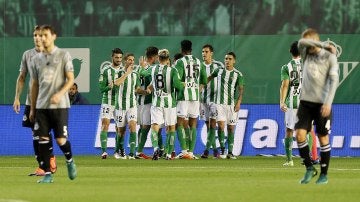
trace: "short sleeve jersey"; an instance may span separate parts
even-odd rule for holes
[[[40,52],[37,52],[34,47],[33,49],[30,49],[24,52],[22,58],[19,71],[22,72],[23,72],[27,75],[29,72],[29,75],[33,74],[29,71],[32,71],[32,69],[30,68],[33,61],[34,56]],[[25,105],[30,105],[31,103],[31,98],[30,91],[32,80],[31,76],[30,76],[29,83],[29,87],[27,92],[26,101]]]
[[[140,83],[140,88],[144,90],[146,89],[149,84],[150,86],[151,80],[151,76],[152,66],[148,66],[144,68],[142,68],[140,67],[138,71]],[[151,104],[150,103],[152,102],[152,96],[151,94],[147,95],[143,95],[139,94],[138,96],[137,94],[137,100],[139,105]]]
[[[73,66],[72,59],[68,51],[55,47],[51,53],[40,53],[35,56],[32,68],[34,69],[32,75],[33,79],[37,80],[39,84],[39,88],[37,101],[36,106],[37,109],[51,109],[66,108],[70,108],[70,103],[68,93],[65,93],[61,98],[59,104],[51,104],[50,101],[51,97],[56,93],[64,86],[66,82],[66,78],[65,74],[68,72],[73,72],[74,70]]]
[[[199,90],[200,84],[205,85],[206,85],[207,81],[206,73],[204,64],[198,59],[191,55],[185,55],[180,59],[176,61],[175,67],[177,70],[179,74],[180,81],[185,83],[186,84],[184,89],[180,91],[177,95],[177,100],[180,101],[199,101],[200,99]]]
[[[133,71],[132,73],[127,76],[123,84],[118,87],[118,91],[116,97],[116,101],[115,108],[119,110],[127,110],[129,109],[137,106],[136,102],[136,98],[135,91],[140,85],[140,82],[137,73]],[[125,74],[125,70],[123,69],[118,72],[118,78]]]
[[[217,89],[218,85],[217,86],[217,81],[216,79],[212,79],[204,88],[202,93],[201,102],[206,103],[208,103],[215,102]],[[205,68],[207,76],[208,78],[214,70],[218,68],[224,68],[224,66],[221,62],[217,61],[212,61],[212,63],[207,65],[207,64],[204,63]]]
[[[120,71],[120,68],[115,68],[110,65],[108,66],[107,66],[100,72],[99,83],[99,87],[102,94],[102,104],[106,104],[110,105],[115,106],[116,94],[116,93],[118,90],[116,86],[114,84],[112,89],[108,86],[115,81],[113,80],[116,80],[118,76],[118,72]]]
[[[166,65],[157,65],[153,67],[151,76],[152,80],[152,85],[154,89],[152,103],[152,105],[157,107],[172,108],[176,107],[176,92],[177,88],[178,90],[183,88],[182,84],[179,79],[178,74],[176,69],[168,66]]]
[[[211,75],[217,79],[218,87],[216,99],[216,104],[230,105],[234,105],[235,99],[235,91],[237,91],[238,90],[240,86],[244,86],[245,85],[244,78],[241,72],[234,68],[234,69],[230,71],[225,68],[218,68],[214,70],[214,71]]]
[[[300,99],[301,86],[302,76],[301,63],[301,59],[299,58],[297,59],[293,59],[287,64],[283,66],[282,65],[281,74],[281,81],[285,80],[289,80],[289,85],[285,101],[285,103],[287,107],[293,109],[297,109],[299,105]]]

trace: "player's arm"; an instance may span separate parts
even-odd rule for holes
[[[119,78],[114,81],[114,85],[118,86],[122,85],[125,81],[128,75],[132,73],[133,67],[128,67],[126,72]]]
[[[107,76],[108,72],[107,69],[105,70],[100,74],[99,81],[99,88],[101,93],[107,92],[108,91],[112,89],[113,87],[113,83],[108,81],[108,74]]]
[[[73,86],[74,82],[74,75],[73,71],[66,71],[65,73],[66,81],[63,87],[56,93],[50,98],[50,102],[53,104],[57,104],[59,103],[63,95],[68,92],[71,87]]]
[[[174,68],[172,68],[171,72],[172,82],[175,89],[179,91],[179,90],[183,90],[185,86],[185,82],[181,82],[179,78],[178,71]]]
[[[21,112],[20,111],[20,97],[23,90],[24,84],[26,79],[26,75],[27,75],[25,71],[20,71],[20,72],[17,79],[16,86],[15,96],[13,106],[14,111],[17,113]]]
[[[31,93],[30,91],[31,99],[31,104],[29,118],[31,122],[33,122],[35,121],[35,117],[36,103],[38,95],[39,87],[38,81],[37,78],[33,78],[31,85]]]
[[[335,55],[331,55],[329,58],[330,70],[328,74],[329,85],[329,89],[328,93],[325,98],[325,100],[321,109],[321,113],[323,117],[327,117],[330,115],[331,111],[331,107],[339,81],[339,68],[336,56]]]
[[[287,105],[285,103],[286,98],[289,86],[289,79],[286,79],[281,81],[280,92],[280,109],[284,112],[288,111],[287,110]]]
[[[244,86],[245,84],[243,76],[239,76],[241,77],[238,77],[238,82],[237,80],[238,85],[238,89],[239,93],[238,97],[236,101],[236,103],[234,107],[234,111],[237,112],[240,110],[240,106],[242,101],[244,89]]]
[[[211,75],[207,77],[207,84],[216,77],[217,77],[218,73],[220,69],[221,68],[217,68],[210,74]]]

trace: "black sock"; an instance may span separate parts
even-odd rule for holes
[[[39,140],[39,151],[39,156],[41,160],[41,165],[40,167],[46,172],[51,172],[50,167],[50,152],[49,147],[50,149],[49,141],[47,140]]]
[[[327,175],[328,167],[329,167],[330,157],[331,149],[330,144],[326,144],[328,145],[321,146],[320,149],[320,155],[321,159],[320,162],[321,170],[321,174],[323,174]]]
[[[305,166],[308,167],[312,166],[312,162],[310,156],[310,152],[307,141],[303,141],[305,142],[298,142],[297,145],[298,143],[298,147],[300,155],[300,156],[304,161]]]
[[[49,149],[50,153],[50,157],[54,157],[53,150],[53,140],[51,134],[50,136],[49,144],[50,148]]]
[[[64,154],[65,157],[68,161],[72,159],[72,154],[70,142],[68,140],[64,143],[66,144],[61,145],[60,148]]]
[[[39,153],[39,142],[38,138],[34,137],[33,138],[33,146],[35,157],[38,163],[39,167],[41,167],[41,159]]]

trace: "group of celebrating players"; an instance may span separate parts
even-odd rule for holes
[[[195,147],[197,134],[196,128],[198,118],[205,120],[208,130],[208,135],[206,147],[201,157],[208,158],[211,147],[215,158],[221,158],[236,159],[232,152],[233,148],[235,127],[237,122],[244,86],[244,78],[241,72],[234,67],[236,56],[232,51],[225,55],[225,66],[220,62],[213,60],[214,48],[208,44],[204,45],[202,49],[203,62],[192,55],[192,42],[184,39],[181,43],[181,52],[174,55],[173,65],[171,65],[170,54],[168,50],[151,46],[146,49],[146,56],[139,59],[139,65],[135,65],[135,55],[127,52],[124,56],[124,65],[122,64],[123,52],[120,48],[112,49],[111,64],[101,69],[99,84],[102,95],[101,115],[102,125],[100,136],[102,153],[101,157],[105,160],[108,156],[107,150],[108,128],[112,117],[116,124],[116,140],[114,158],[119,159],[150,159],[157,160],[162,157],[169,161],[176,158],[187,159],[197,159],[193,152]],[[149,131],[154,152],[151,158],[144,154],[143,150]],[[128,155],[125,155],[124,140],[127,125],[129,129],[129,141],[130,149]],[[181,149],[180,154],[175,157],[174,145],[176,132]],[[216,128],[217,126],[220,146],[220,151],[216,148],[215,138]],[[163,126],[166,130],[166,139],[163,145],[161,130]],[[225,153],[225,124],[227,124],[227,141],[228,149]],[[140,127],[137,133],[136,130],[137,123]]]

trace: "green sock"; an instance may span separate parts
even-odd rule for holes
[[[158,147],[158,135],[156,131],[151,130],[151,139],[152,145],[155,151]]]
[[[120,138],[118,134],[116,132],[115,143],[115,152],[119,152],[120,146],[119,141],[120,143]]]
[[[190,139],[189,143],[190,143],[189,147],[189,151],[192,152],[194,151],[195,146],[196,142],[196,138],[197,134],[196,128],[191,128],[190,131]]]
[[[232,153],[233,149],[234,141],[234,133],[228,133],[228,140],[227,138],[228,144],[228,153]]]
[[[167,154],[171,154],[174,149],[175,137],[175,132],[170,132],[166,135],[170,138],[167,138],[168,140],[167,144],[168,146]]]
[[[136,139],[137,133],[135,132],[130,132],[129,144],[130,146],[130,151],[129,153],[135,154],[136,143]]]
[[[163,140],[161,129],[158,131],[158,146],[160,149],[164,149]]]
[[[150,129],[151,128],[143,128],[145,129],[141,129],[141,133],[139,134],[138,147],[137,152],[142,153],[146,142],[148,133]]]
[[[178,126],[177,129],[177,133],[180,145],[182,150],[187,150],[186,144],[185,140],[186,142],[186,136],[183,126]]]
[[[211,128],[210,127],[208,134],[206,146],[206,150],[209,150],[211,147],[212,145],[214,149],[215,135],[215,129]]]
[[[118,145],[119,149],[124,149],[124,147],[125,135],[121,135],[123,136],[118,136]]]
[[[168,131],[166,134],[166,138],[164,148],[165,153],[168,154],[169,147],[170,135]]]
[[[284,141],[285,145],[285,149],[287,160],[290,161],[292,160],[292,150],[293,138],[291,137],[286,137]]]
[[[312,135],[309,133],[311,132],[307,133],[307,135],[306,135],[308,140],[308,144],[310,152],[310,154],[312,150],[313,140]]]
[[[224,131],[220,131],[219,129],[218,134],[220,145],[220,147],[223,148],[225,147],[225,136]]]
[[[108,132],[106,131],[101,131],[100,135],[101,147],[102,152],[106,152],[107,148],[107,146]]]
[[[183,130],[185,130],[186,140],[185,138],[186,142],[185,140],[186,145],[186,149],[189,150],[190,146],[190,138],[191,134],[190,127],[188,127]]]

